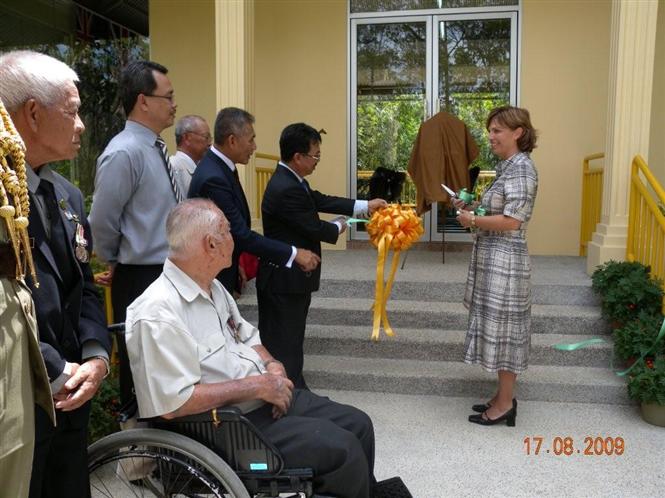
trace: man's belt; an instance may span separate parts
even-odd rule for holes
[[[16,277],[17,266],[14,251],[12,245],[8,243],[0,243],[0,278],[6,278],[15,279]]]

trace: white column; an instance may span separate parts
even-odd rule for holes
[[[230,106],[242,108],[253,114],[254,102],[254,0],[215,0],[216,55],[217,110]],[[255,195],[254,167],[253,158],[247,167],[239,166],[239,175],[253,216],[256,216],[254,203]]]
[[[650,119],[658,0],[614,0],[612,4],[612,15],[609,84],[608,119],[602,212],[600,221],[588,247],[587,272],[592,273],[596,266],[611,259],[625,260],[627,236],[630,166],[634,156],[639,153],[647,160],[649,147]]]

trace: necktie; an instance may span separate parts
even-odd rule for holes
[[[166,168],[172,188],[176,201],[179,202],[183,200],[183,197],[177,184],[172,166],[170,162],[167,147],[163,139],[158,136],[155,143],[159,150]]]
[[[66,246],[71,243],[64,227],[62,218],[60,214],[60,209],[57,202],[53,184],[47,180],[41,179],[37,192],[42,198],[44,202],[45,212],[49,230],[48,244],[54,258],[63,282],[65,289],[70,289],[73,284],[74,269],[71,252]]]
[[[249,210],[249,206],[246,199],[239,177],[238,169],[234,167],[233,173],[242,201],[243,201],[245,213],[244,216],[247,221],[251,219]]]
[[[305,191],[307,192],[308,196],[311,196],[311,190],[307,180],[303,179],[302,180],[301,184]]]

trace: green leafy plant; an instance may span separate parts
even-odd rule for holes
[[[658,314],[662,305],[663,292],[662,283],[658,280],[649,278],[650,268],[638,262],[622,262],[610,261],[598,267],[592,276],[592,288],[601,295],[603,314],[612,321],[622,324],[626,324],[637,317],[641,310],[652,316]]]
[[[619,280],[616,285],[608,290],[602,301],[602,311],[610,320],[624,324],[636,318],[640,311],[654,315],[659,311],[662,305],[663,293],[662,284],[657,280],[646,278],[638,273],[633,273]]]
[[[636,319],[630,321],[614,331],[614,350],[617,357],[623,360],[636,359],[645,354],[656,355],[661,354],[665,354],[665,340],[660,340],[658,345],[654,348],[654,344],[663,322],[663,314],[650,314],[642,309],[638,314]]]
[[[652,363],[639,365],[633,372],[634,373],[629,380],[628,385],[629,396],[643,404],[652,404],[665,405],[665,357],[659,357]]]
[[[638,262],[617,261],[611,260],[598,266],[592,275],[592,289],[602,297],[606,294],[608,290],[616,285],[620,279],[630,275],[636,274],[649,279],[649,274],[650,268]]]
[[[110,375],[104,380],[98,391],[92,400],[89,428],[89,442],[91,443],[109,434],[119,431],[120,429],[117,419],[118,413],[120,409],[119,380],[116,366],[112,366]]]

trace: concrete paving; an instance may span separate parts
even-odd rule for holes
[[[665,428],[649,425],[640,418],[639,407],[595,404],[519,401],[517,423],[513,429],[504,425],[485,427],[469,423],[470,406],[483,399],[340,391],[320,391],[335,400],[362,408],[373,418],[377,438],[376,473],[378,480],[400,474],[415,498],[472,497],[661,497],[665,495],[665,467],[661,461],[665,451]],[[622,455],[584,455],[586,437],[623,438],[625,449]],[[573,453],[569,456],[554,454],[554,441],[556,437],[573,439]],[[539,454],[527,454],[524,438],[543,437]]]

